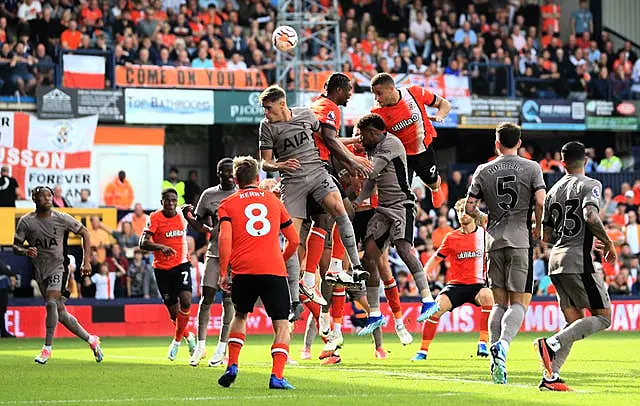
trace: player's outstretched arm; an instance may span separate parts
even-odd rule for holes
[[[617,254],[614,243],[607,234],[599,215],[599,209],[594,205],[590,204],[583,208],[583,216],[588,228],[594,236],[604,244],[603,251],[605,260],[611,263],[615,262]]]
[[[343,142],[340,142],[335,129],[325,126],[321,126],[320,132],[320,136],[331,153],[345,168],[351,176],[364,177],[368,176],[372,169],[371,164],[367,165],[367,160],[358,161],[354,155],[348,150]]]

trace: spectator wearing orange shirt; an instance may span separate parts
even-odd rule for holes
[[[438,216],[438,227],[434,230],[432,234],[432,238],[433,244],[436,249],[440,246],[446,235],[450,232],[454,230],[448,223],[446,216]]]
[[[556,1],[550,0],[545,0],[545,4],[541,8],[541,12],[543,21],[542,26],[542,31],[547,32],[548,28],[552,26],[553,32],[558,33],[560,30],[560,24],[561,10],[560,6]]]
[[[87,34],[91,34],[95,29],[100,28],[104,26],[104,22],[102,21],[103,15],[102,11],[99,6],[97,0],[91,0],[88,7],[83,7],[80,13],[81,19],[81,24],[87,28]]]
[[[126,173],[123,171],[119,171],[118,176],[112,183],[108,184],[105,190],[104,197],[105,205],[116,207],[117,209],[126,210],[130,209],[134,200],[134,191],[132,186],[126,178]]]
[[[618,204],[626,204],[626,193],[631,190],[632,190],[630,184],[625,182],[621,184],[620,189],[620,194],[615,196],[613,200]]]
[[[72,50],[76,50],[79,46],[81,42],[82,37],[82,33],[77,30],[77,22],[73,19],[69,24],[69,28],[62,33],[60,38],[61,46],[65,49]]]
[[[91,227],[89,227],[89,233],[90,237],[91,247],[95,249],[98,256],[98,262],[103,264],[106,259],[107,248],[111,247],[112,241],[110,234],[102,228],[100,220],[98,216],[91,216],[90,220],[91,224]]]
[[[144,211],[142,206],[140,203],[136,203],[133,212],[129,213],[122,218],[119,223],[119,229],[123,231],[125,221],[131,223],[133,228],[133,232],[138,236],[141,236],[145,226],[148,220],[148,215]]]
[[[626,215],[626,205],[622,204],[618,204],[616,208],[616,212],[609,218],[610,222],[614,223],[619,227],[623,227],[626,223],[627,222]]]
[[[540,161],[539,163],[543,173],[549,173],[560,172],[561,164],[561,163],[553,159],[552,160],[552,156],[551,152],[546,152],[545,154],[545,158]]]

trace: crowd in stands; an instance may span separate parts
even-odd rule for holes
[[[513,0],[508,2],[432,0],[391,0],[383,2],[340,0],[338,10],[321,11],[317,3],[309,2],[305,8],[309,20],[318,22],[315,35],[321,41],[305,41],[300,44],[305,59],[318,62],[317,71],[326,69],[321,63],[338,58],[322,42],[333,45],[334,39],[321,23],[338,17],[341,31],[339,47],[343,71],[372,75],[378,72],[401,73],[470,75],[473,94],[489,96],[506,96],[508,89],[508,66],[516,78],[517,95],[526,98],[565,97],[570,94],[597,99],[640,97],[640,63],[630,41],[617,50],[608,33],[595,34],[593,18],[586,0],[577,0],[575,8],[563,11],[554,0]],[[275,78],[275,52],[270,40],[277,19],[275,2],[266,0],[173,0],[169,1],[155,0],[9,0],[0,5],[0,85],[5,94],[30,92],[36,85],[53,83],[53,65],[57,59],[57,49],[113,51],[117,65],[133,64],[239,70],[254,68],[262,70],[271,83]],[[560,32],[561,13],[570,13],[571,32]],[[325,0],[318,3],[328,5],[332,2]]]

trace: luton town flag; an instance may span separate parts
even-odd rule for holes
[[[102,56],[86,55],[72,54],[63,54],[63,87],[70,88],[95,89],[104,89],[105,81],[105,65],[106,59]]]
[[[11,167],[11,176],[15,178],[28,199],[33,188],[39,185],[45,185],[53,187],[58,184],[62,185],[64,196],[71,200],[76,200],[80,190],[84,188],[91,189],[91,158],[98,119],[97,115],[80,118],[51,120],[42,120],[33,115],[24,113],[0,112],[0,165]]]

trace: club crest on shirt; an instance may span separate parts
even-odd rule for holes
[[[598,186],[594,186],[592,190],[592,194],[596,199],[600,199],[600,190]]]

